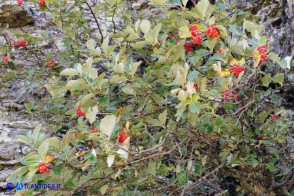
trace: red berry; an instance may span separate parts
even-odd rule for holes
[[[219,29],[214,26],[216,25],[211,24],[213,25],[208,25],[207,29],[204,31],[204,34],[209,37],[219,38],[220,37],[220,33]]]
[[[221,48],[217,50],[217,53],[223,53],[224,52],[223,49],[221,49]]]
[[[97,133],[98,132],[98,128],[93,128],[91,131],[91,133]]]
[[[198,30],[197,25],[193,24],[191,24],[189,28],[191,32],[192,31]]]
[[[198,89],[199,88],[197,84],[194,84],[193,88],[197,91]]]
[[[263,140],[264,138],[264,136],[263,135],[259,135],[258,138],[258,140]]]
[[[27,43],[23,40],[18,40],[17,45],[17,46],[22,47],[28,46],[27,45]]]
[[[41,6],[45,5],[45,0],[39,0],[39,5]]]
[[[87,144],[89,145],[87,146],[92,146],[94,144],[90,141],[89,140]]]
[[[119,143],[123,143],[127,138],[126,132],[124,131],[119,134],[119,140],[118,138]]]
[[[261,45],[263,46],[259,46],[257,49],[260,55],[261,55],[261,60],[264,61],[262,62],[267,61],[267,50],[265,45]]]
[[[200,34],[199,34],[192,39],[192,43],[195,45],[200,45],[202,42],[202,38]]]
[[[86,116],[84,112],[83,112],[81,108],[77,108],[76,112],[77,116],[81,117],[85,117]]]
[[[237,99],[239,95],[237,94],[233,94],[233,98],[236,99]]]
[[[272,120],[272,121],[280,119],[279,115],[275,114],[273,114],[271,118]]]
[[[265,55],[261,55],[261,59],[263,62],[267,61],[267,56]]]
[[[17,0],[18,7],[19,6],[21,6],[23,2],[23,0]]]
[[[50,68],[58,65],[58,63],[53,59],[49,61],[48,64],[48,68]]]
[[[9,57],[5,56],[2,56],[2,62],[8,62],[9,61]]]
[[[188,52],[190,52],[194,51],[193,44],[190,42],[186,42],[184,46],[184,49]]]
[[[229,100],[230,94],[231,94],[231,90],[230,89],[226,89],[225,91],[224,89],[222,93],[225,100]]]
[[[40,163],[38,166],[38,172],[42,173],[40,174],[45,173],[49,173],[50,171],[50,170],[49,166],[45,163]]]
[[[244,71],[245,73],[245,68],[240,66],[236,64],[234,64],[232,68],[229,69],[230,72],[235,74],[233,75],[237,77],[238,77],[241,72]]]

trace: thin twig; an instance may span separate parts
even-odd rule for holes
[[[93,11],[91,7],[86,0],[85,4],[86,3],[90,11],[94,18],[98,28],[99,32],[101,36],[101,45],[103,43],[104,39],[102,31],[97,19],[94,12]]]
[[[212,175],[213,174],[219,170],[223,165],[220,165],[213,170],[204,176],[200,178],[195,182],[191,184],[183,189],[181,195],[179,196],[184,196],[187,191],[192,189],[193,187],[198,186],[201,182],[206,180],[208,176]]]

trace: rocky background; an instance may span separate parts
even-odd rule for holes
[[[33,84],[20,74],[26,72],[30,67],[35,66],[34,62],[22,60],[16,60],[17,72],[13,70],[8,69],[0,63],[0,68],[1,72],[0,77],[0,195],[10,195],[6,192],[6,179],[12,171],[13,171],[20,165],[19,160],[21,157],[29,152],[28,147],[22,145],[16,140],[16,135],[23,134],[32,129],[38,124],[46,122],[46,117],[35,119],[27,112],[24,105],[28,101],[40,99],[46,92],[41,85],[31,85]],[[254,0],[250,1],[242,0],[227,0],[226,3],[235,2],[236,6],[260,17],[260,22],[265,26],[264,33],[271,42],[272,50],[283,58],[287,56],[294,56],[294,0]],[[0,44],[3,44],[4,40],[7,39],[7,35],[12,35],[18,32],[30,30],[38,36],[47,24],[46,21],[46,13],[40,11],[36,5],[26,3],[21,7],[16,6],[16,1],[5,1],[0,2]],[[294,117],[294,87],[293,83],[294,79],[293,64],[292,65],[292,73],[288,74],[287,81],[283,87],[278,87],[277,90],[280,91],[280,95],[287,112]],[[143,14],[150,17],[154,14],[160,14],[160,9],[150,6],[147,0],[142,0],[138,1],[130,1],[128,8],[133,10],[134,14]],[[61,39],[58,32],[51,32],[56,37],[55,44],[62,49]],[[290,131],[289,142],[293,144],[294,132],[294,126]],[[46,49],[46,42],[39,46]],[[21,58],[21,51],[16,51],[17,55]],[[1,28],[9,24],[9,29]],[[94,22],[92,28],[96,28]],[[211,0],[212,4],[215,1]]]

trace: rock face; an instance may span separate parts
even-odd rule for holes
[[[272,42],[270,45],[272,46],[271,50],[278,54],[282,57],[289,56],[294,56],[294,11],[294,0],[255,0],[251,1],[241,0],[231,0],[231,2],[234,2],[238,8],[250,11],[251,13],[260,17],[260,23],[264,25],[264,33]]]
[[[14,28],[21,27],[33,24],[34,22],[33,18],[28,14],[28,12],[21,7],[17,5],[3,5],[0,9],[0,25],[1,27],[5,27],[7,26],[10,28]]]

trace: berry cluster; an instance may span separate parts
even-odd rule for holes
[[[223,49],[221,49],[221,48],[217,50],[217,53],[223,53],[224,52]]]
[[[10,57],[4,56],[2,56],[2,62],[8,62],[9,58]]]
[[[259,46],[257,49],[260,55],[261,55],[261,60],[264,61],[262,62],[267,61],[267,50],[265,45],[261,45],[263,46]]]
[[[280,119],[279,115],[275,114],[273,114],[271,118],[272,120],[272,121]]]
[[[45,5],[45,0],[39,0],[39,5],[41,6]]]
[[[219,29],[214,26],[216,25],[211,24],[213,25],[208,25],[208,27],[204,32],[205,35],[209,37],[219,38],[220,37],[220,33]]]
[[[49,166],[45,163],[40,163],[38,166],[38,172],[42,173],[40,174],[45,173],[49,173],[50,171],[50,170]]]
[[[238,77],[241,72],[244,71],[245,73],[245,68],[240,66],[236,64],[234,64],[232,68],[229,69],[230,72],[235,74],[233,75],[237,77]]]
[[[224,89],[222,93],[225,100],[229,100],[230,94],[231,94],[231,90],[230,89],[226,89],[225,91]]]
[[[50,68],[58,65],[56,61],[53,59],[49,61],[48,64],[48,68]]]
[[[19,6],[21,6],[23,2],[23,0],[17,0],[18,7]]]
[[[186,42],[184,46],[184,48],[187,52],[191,52],[194,51],[193,43],[191,42]]]
[[[125,131],[122,131],[119,135],[118,143],[119,141],[119,143],[123,143],[127,138],[127,135]]]
[[[91,133],[98,133],[98,128],[93,128],[91,131]]]
[[[198,29],[196,25],[190,25],[190,27],[191,35],[193,36],[192,43],[195,45],[200,45],[202,42],[203,41],[199,30]]]
[[[237,94],[232,94],[232,91],[229,89],[225,89],[227,90],[223,90],[222,94],[224,98],[224,100],[229,100],[230,98],[231,95],[234,99],[237,99],[239,95]]]
[[[86,116],[84,112],[83,112],[81,108],[77,108],[76,113],[79,117],[85,117]]]
[[[27,46],[27,43],[23,40],[19,40],[15,42],[12,42],[11,44],[12,46],[17,47],[23,47]]]

